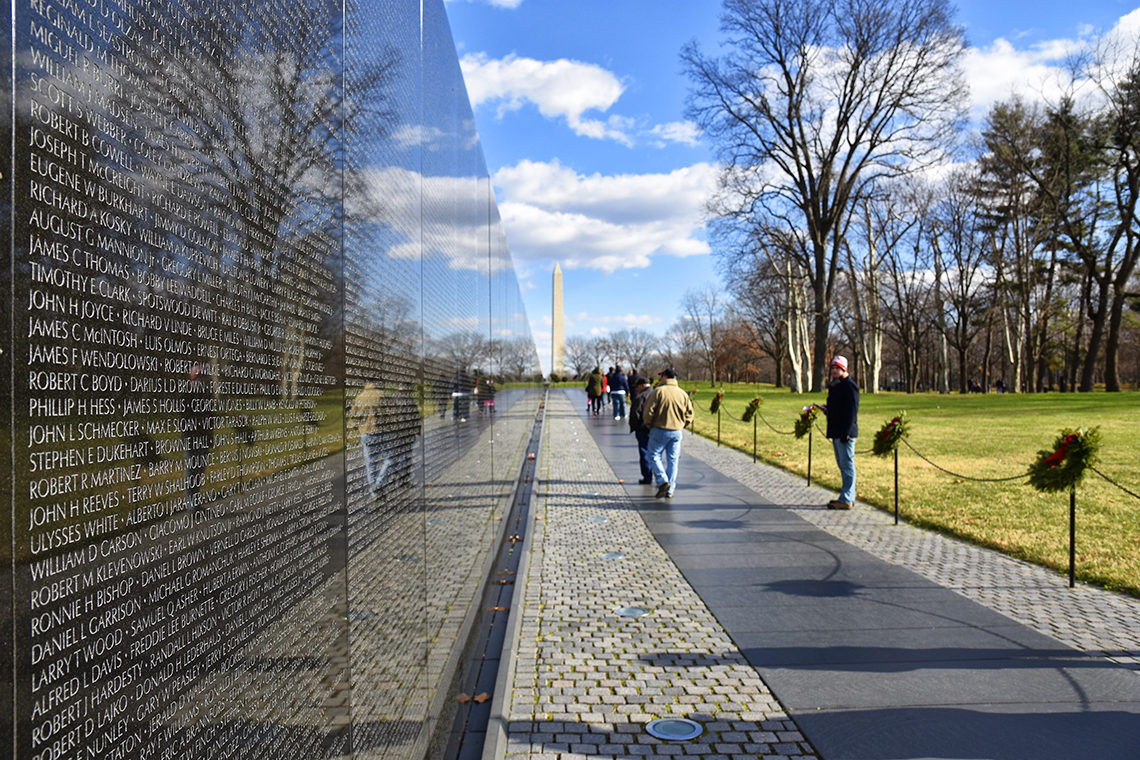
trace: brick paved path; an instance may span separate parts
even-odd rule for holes
[[[520,639],[514,666],[506,756],[515,760],[564,760],[595,757],[771,759],[816,757],[794,724],[651,535],[566,395],[555,391],[547,401],[543,448]],[[704,725],[704,735],[687,742],[663,742],[646,731],[648,721],[667,716],[686,717]],[[647,608],[651,613],[639,618],[619,616],[614,610],[627,607]],[[616,552],[624,558],[603,557]]]

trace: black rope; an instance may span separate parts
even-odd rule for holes
[[[734,421],[738,421],[743,423],[742,419],[737,418],[730,413],[722,404],[719,408],[720,411]]]
[[[936,464],[928,458],[919,452],[904,438],[902,441],[909,449],[926,462],[937,469],[947,474],[966,480],[978,482],[1005,482],[1029,478],[1029,473],[1025,473],[1020,475],[1004,478],[977,478],[952,472]]]
[[[757,411],[755,414],[762,422],[774,432],[780,435],[794,435],[794,431],[781,431],[774,427]]]
[[[812,422],[815,428],[821,435],[826,441],[827,437],[826,432],[822,427],[819,427],[818,418]],[[873,448],[861,451],[852,452],[856,455],[864,455],[874,453],[874,449]]]
[[[1132,496],[1135,498],[1140,499],[1140,495],[1137,494],[1113,480],[1113,479],[1101,472],[1094,467],[1089,466],[1090,469],[1105,480],[1119,489]]]

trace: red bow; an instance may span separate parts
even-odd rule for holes
[[[1064,460],[1067,454],[1068,449],[1071,444],[1078,440],[1079,436],[1076,434],[1069,434],[1063,439],[1059,448],[1052,454],[1045,459],[1044,463],[1049,465],[1050,468],[1054,468]]]

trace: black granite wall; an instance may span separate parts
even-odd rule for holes
[[[5,610],[0,699],[6,726],[0,734],[15,758],[424,758],[454,695],[449,693],[541,394],[521,381],[539,370],[441,0],[16,0],[0,64],[11,91],[0,122],[12,151],[3,169],[6,318],[3,479],[13,519],[1,521]]]

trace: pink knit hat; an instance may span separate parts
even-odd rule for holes
[[[833,358],[831,362],[831,366],[838,366],[842,370],[846,372],[848,368],[848,363],[846,357],[840,355]]]

